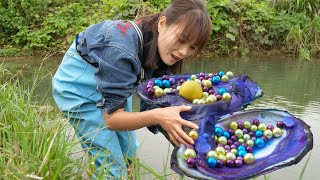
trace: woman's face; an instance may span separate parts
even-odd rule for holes
[[[158,24],[158,34],[159,32],[158,41],[158,49],[160,56],[162,60],[165,64],[170,66],[181,60],[191,56],[196,52],[196,47],[190,42],[186,42],[186,37],[183,37],[181,33],[182,31],[182,27],[178,25],[174,24],[169,26],[166,23],[166,17],[162,16],[159,21]]]

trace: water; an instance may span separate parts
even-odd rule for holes
[[[317,163],[320,162],[320,145],[319,141],[320,117],[320,60],[316,60],[308,62],[286,57],[254,57],[250,58],[220,58],[202,59],[185,63],[183,73],[202,72],[232,71],[235,74],[248,74],[252,80],[258,83],[264,91],[264,96],[256,101],[246,109],[259,108],[278,109],[288,111],[293,115],[303,120],[310,126],[314,136],[314,145],[313,150],[304,157],[301,162],[296,165],[284,168],[270,174],[270,179],[282,179],[287,180],[298,179],[307,158],[310,154],[310,159],[304,174],[303,179],[315,179],[319,173],[317,171]],[[45,97],[52,101],[51,94],[51,78],[53,74],[60,62],[61,57],[52,57],[43,61],[43,58],[35,58],[9,59],[4,59],[4,65],[13,71],[20,70],[23,75],[22,81],[31,81],[38,72],[40,77],[47,76],[39,84],[35,92],[40,97]],[[164,137],[160,134],[154,135],[144,128],[137,131],[138,136],[141,146],[139,151],[140,159],[159,172],[171,173],[169,166],[172,147]],[[139,104],[137,98],[134,98],[134,110],[137,111]],[[42,63],[41,72],[37,70]],[[262,176],[256,179],[265,179]]]

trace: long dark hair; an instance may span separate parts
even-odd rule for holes
[[[141,24],[143,28],[143,35],[147,40],[144,47],[144,59],[142,63],[144,68],[149,68],[156,69],[160,67],[162,62],[159,55],[158,48],[158,21],[161,16],[165,16],[167,25],[169,26],[173,24],[181,24],[183,28],[182,29],[181,33],[184,38],[186,38],[185,41],[191,41],[197,48],[196,52],[194,56],[198,55],[203,49],[208,41],[209,37],[211,33],[211,20],[206,11],[202,0],[173,0],[171,4],[162,12],[157,14],[145,16],[138,18],[138,20],[141,20]],[[167,67],[168,70],[174,73],[180,73],[181,71],[182,61],[180,61],[171,66]]]

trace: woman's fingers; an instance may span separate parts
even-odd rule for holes
[[[199,129],[198,125],[197,125],[190,121],[184,120],[182,120],[182,125],[185,126],[186,126],[190,128],[198,130]]]
[[[188,143],[186,144],[187,143],[183,143],[188,146],[191,144],[194,144],[194,140],[189,136],[180,128],[179,128],[176,130],[180,138],[181,136],[184,140],[185,141]]]
[[[186,137],[182,136],[181,137],[181,133],[174,131],[172,133],[175,138],[176,138],[178,142],[185,145],[186,146],[188,146],[192,143],[188,143],[184,138]],[[185,133],[184,134],[187,136]]]
[[[182,105],[184,106],[179,106],[180,110],[180,112],[184,111],[188,111],[191,110],[192,106],[186,106]]]
[[[171,133],[168,133],[169,136],[171,140],[175,145],[179,147],[180,145],[180,144],[176,139]]]

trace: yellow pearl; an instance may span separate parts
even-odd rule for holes
[[[256,125],[252,125],[251,127],[251,131],[255,132],[256,130],[257,132],[257,128],[258,129]]]
[[[193,80],[197,79],[196,75],[191,75],[191,79]]]
[[[220,147],[218,147],[214,150],[219,154],[225,155],[226,152],[224,147],[218,146]]]
[[[245,142],[244,139],[238,139],[239,144],[240,143],[244,143]]]
[[[198,134],[197,131],[193,130],[192,130],[188,133],[189,137],[190,137],[194,140],[196,140],[198,138]]]
[[[244,140],[246,141],[250,139],[251,138],[249,134],[244,134],[243,137]]]
[[[226,101],[231,100],[232,97],[230,93],[224,93],[222,96],[222,100]]]
[[[243,160],[246,164],[250,164],[254,163],[255,159],[253,154],[252,153],[248,153],[244,156]]]
[[[218,159],[224,162],[225,164],[227,160],[227,159],[225,155],[219,154]]]
[[[244,123],[244,127],[247,129],[250,129],[251,127],[251,123],[249,121],[245,121]]]
[[[206,157],[207,159],[211,157],[213,157],[217,159],[218,157],[218,153],[216,151],[212,150],[211,150],[207,153]]]
[[[162,88],[158,88],[154,90],[156,91],[154,93],[156,97],[160,97],[165,94],[163,89]]]
[[[229,128],[235,130],[237,129],[237,123],[236,122],[232,122],[230,123],[229,124]]]
[[[263,132],[264,136],[268,139],[271,139],[273,136],[273,134],[271,130],[268,129]]]
[[[157,86],[153,86],[153,89],[155,90],[161,87]]]
[[[189,158],[195,158],[196,156],[196,152],[192,149],[186,149],[184,152],[184,159],[187,160]]]
[[[267,128],[266,124],[262,123],[261,122],[258,126],[258,129],[262,131],[265,131]]]
[[[246,141],[246,144],[249,146],[253,147],[254,145],[254,141],[250,139]]]
[[[234,153],[236,156],[237,152],[237,149],[231,149],[230,152]]]
[[[243,135],[243,131],[240,129],[236,129],[235,133],[234,133],[236,137],[241,138],[242,138]]]
[[[230,152],[229,151],[226,155],[226,158],[229,160],[235,160],[236,159],[236,155],[234,153]]]
[[[218,139],[218,143],[225,145],[227,144],[227,138],[224,136],[220,136]]]
[[[274,128],[272,133],[274,137],[278,137],[282,136],[283,133],[281,129],[279,128]]]

